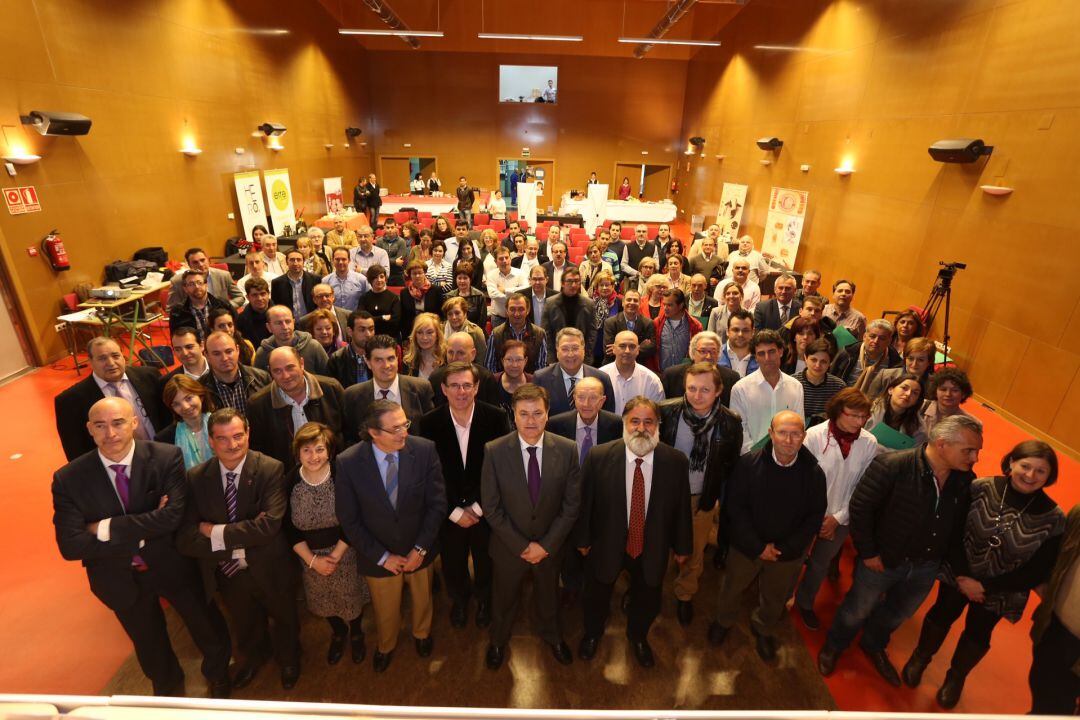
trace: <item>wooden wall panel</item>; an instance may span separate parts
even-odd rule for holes
[[[858,282],[856,305],[870,315],[924,301],[942,260],[969,263],[955,280],[952,333],[956,359],[971,374],[977,394],[1074,449],[1080,449],[1077,371],[1080,366],[1080,289],[1074,278],[1080,263],[1080,195],[1074,182],[1080,147],[1080,6],[1053,0],[818,0],[802,3],[750,3],[721,33],[722,48],[699,52],[688,65],[683,135],[705,134],[707,157],[678,165],[680,214],[715,214],[723,181],[750,185],[743,227],[758,239],[762,234],[769,188],[775,185],[809,190],[810,203],[797,267],[822,269],[826,284],[844,275]],[[992,156],[970,166],[933,163],[926,151],[931,142],[950,137],[981,137],[996,148]],[[781,136],[786,146],[769,166],[752,142],[763,133]],[[992,199],[978,188],[985,183],[1015,187],[1013,196]],[[846,158],[852,160],[856,173],[843,180],[831,171]],[[789,45],[794,52],[765,51],[754,47],[763,44]]]
[[[245,31],[270,23],[258,6],[217,0],[166,0],[151,3],[109,4],[87,0],[13,0],[0,4],[0,26],[19,29],[0,50],[0,126],[44,158],[38,164],[20,167],[16,177],[2,176],[2,186],[34,185],[38,191],[44,211],[23,216],[0,215],[3,240],[0,252],[13,280],[13,290],[38,363],[57,357],[64,349],[53,328],[61,296],[79,282],[101,283],[105,263],[130,257],[135,248],[161,244],[176,258],[194,244],[220,256],[226,238],[237,233],[240,225],[226,216],[236,210],[231,174],[245,169],[289,168],[295,205],[314,217],[322,212],[321,177],[341,175],[347,182],[372,168],[370,151],[357,143],[345,150],[344,127],[357,124],[369,132],[365,49],[335,33],[330,18],[303,5],[276,7],[273,23],[293,30],[289,36],[258,36]],[[93,118],[91,134],[79,138],[46,137],[22,130],[17,116],[33,109],[80,112]],[[61,229],[74,269],[55,275],[41,257],[32,258],[25,252],[53,228]],[[287,125],[283,152],[275,154],[252,134],[258,124],[269,120]],[[198,158],[186,158],[178,150],[188,135],[204,150]]]

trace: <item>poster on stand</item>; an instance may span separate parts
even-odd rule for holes
[[[609,187],[607,184],[589,184],[588,188],[587,203],[592,212],[584,218],[584,226],[591,238],[595,236],[596,228],[603,224],[606,219],[606,212]]]
[[[342,186],[341,177],[323,178],[324,194],[327,214],[334,214],[341,213],[344,209]]]
[[[291,187],[288,170],[284,169],[264,170],[263,178],[272,226],[272,232],[279,235],[285,234],[286,225],[291,229],[295,224],[295,217],[291,193]]]
[[[258,170],[241,172],[233,174],[238,204],[245,237],[248,241],[253,241],[252,232],[256,225],[265,225],[267,221],[266,212]]]
[[[779,261],[788,269],[793,269],[801,238],[808,200],[808,191],[772,187],[771,191],[761,253]]]
[[[531,182],[522,182],[517,185],[518,190],[517,195],[517,205],[518,217],[524,220],[528,223],[529,231],[533,232],[537,222],[537,187],[535,183]]]
[[[716,222],[719,226],[721,238],[728,242],[736,242],[739,235],[739,230],[748,187],[744,185],[729,183],[724,183]]]

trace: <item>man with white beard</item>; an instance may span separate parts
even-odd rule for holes
[[[629,573],[627,633],[635,659],[645,669],[656,664],[646,636],[661,607],[661,589],[671,552],[680,566],[692,551],[693,532],[690,511],[689,463],[685,454],[659,442],[660,411],[655,401],[638,395],[627,402],[623,414],[623,438],[594,447],[586,456],[582,470],[582,496],[581,509],[573,536],[577,549],[586,559],[586,577],[583,596],[585,633],[578,650],[582,660],[594,658],[607,620],[614,583],[624,569]]]

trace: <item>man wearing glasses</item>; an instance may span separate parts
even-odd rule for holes
[[[365,426],[369,439],[351,447],[338,457],[335,485],[337,515],[349,544],[357,550],[358,571],[366,577],[371,595],[377,631],[377,644],[372,666],[377,673],[385,672],[391,661],[401,626],[402,590],[407,584],[411,601],[411,624],[416,652],[422,658],[432,653],[431,627],[433,614],[431,564],[438,553],[438,535],[448,507],[440,462],[433,442],[407,435],[411,423],[397,402],[377,400],[371,404]]]
[[[420,418],[418,435],[435,443],[445,478],[449,514],[445,517],[440,534],[443,570],[451,602],[450,621],[455,628],[463,628],[468,620],[468,601],[472,595],[477,600],[476,625],[482,628],[491,624],[491,605],[492,562],[489,553],[490,529],[480,504],[480,486],[485,444],[511,432],[506,413],[500,407],[478,401],[479,375],[477,367],[471,363],[458,361],[448,365],[440,385],[446,402]],[[470,553],[472,558],[473,578],[469,573]]]

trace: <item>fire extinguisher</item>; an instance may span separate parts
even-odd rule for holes
[[[65,271],[70,270],[70,262],[63,242],[58,234],[58,230],[53,229],[41,242],[42,251],[46,256],[51,266],[54,271]]]

